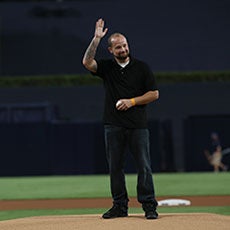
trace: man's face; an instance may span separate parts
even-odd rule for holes
[[[108,48],[110,52],[111,53],[113,54],[115,58],[122,61],[122,60],[126,60],[129,56],[129,49],[127,41],[125,37],[123,36],[116,36],[111,39],[111,43],[112,43],[111,47]]]

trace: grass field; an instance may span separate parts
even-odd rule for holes
[[[75,198],[110,197],[109,182],[109,177],[106,175],[93,175],[91,176],[58,176],[32,177],[0,178],[0,200],[15,199],[43,199],[66,198]],[[156,195],[159,196],[210,195],[230,195],[230,172],[225,173],[169,173],[155,174],[154,179]],[[136,175],[127,175],[126,177],[128,192],[130,196],[136,196]]]
[[[90,176],[58,176],[32,177],[0,178],[0,200],[25,199],[50,199],[73,198],[87,198],[110,197],[109,182],[109,177],[105,175],[92,175]],[[217,195],[230,195],[230,173],[211,173],[160,173],[154,175],[154,179],[156,194],[158,196],[176,196]],[[102,213],[105,209],[75,209],[73,210],[40,210],[0,211],[0,220],[10,219],[22,217],[42,215],[79,214],[89,214]],[[223,207],[160,207],[158,212],[209,212],[230,215],[230,206],[225,206]],[[127,175],[126,177],[129,196],[134,198],[136,195],[136,175]],[[133,208],[129,211],[135,213],[142,212],[142,210],[137,208]]]

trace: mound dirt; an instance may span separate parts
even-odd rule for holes
[[[134,214],[124,218],[120,218],[107,220],[102,219],[100,215],[80,215],[56,216],[34,217],[3,221],[0,222],[0,230],[49,230],[53,229],[58,230],[70,230],[74,229],[81,230],[109,230],[107,229],[116,230],[137,230],[135,229],[148,230],[152,229],[163,230],[168,229],[172,230],[176,229],[177,230],[207,230],[229,230],[230,222],[230,216],[226,216],[214,214],[200,213],[192,214],[188,214],[183,213],[179,214],[165,214],[159,215],[159,219],[155,220],[146,220],[143,215],[139,214]]]

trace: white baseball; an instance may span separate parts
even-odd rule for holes
[[[121,106],[121,102],[122,103],[119,99],[116,104],[116,109],[120,104]]]

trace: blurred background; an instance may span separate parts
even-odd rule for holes
[[[230,2],[226,0],[163,0],[159,1],[103,0],[57,0],[49,1],[35,0],[19,1],[1,0],[0,5],[0,168],[0,176],[53,175],[97,174],[108,173],[105,158],[102,117],[104,96],[103,86],[99,79],[95,81],[82,66],[81,61],[86,48],[93,37],[96,20],[101,17],[105,20],[109,34],[119,31],[127,36],[132,55],[148,63],[156,77],[160,92],[160,99],[148,107],[151,142],[152,167],[154,172],[173,172],[214,171],[204,155],[204,150],[210,146],[210,136],[212,132],[218,133],[223,150],[230,147],[230,26]],[[107,51],[107,40],[103,39],[98,50],[97,58],[111,57]],[[131,157],[128,155],[126,171],[130,173],[135,172]],[[230,155],[227,151],[223,156],[222,161],[226,166],[230,166]]]

